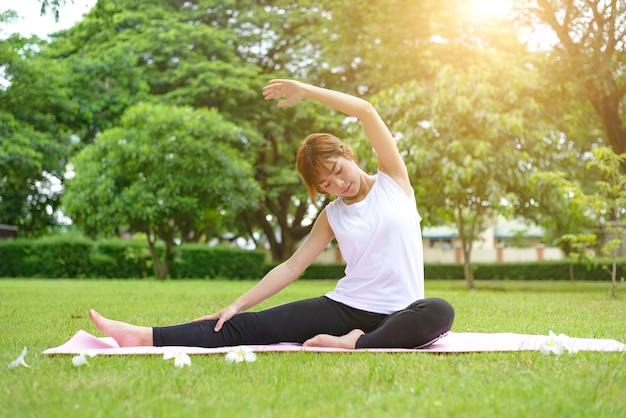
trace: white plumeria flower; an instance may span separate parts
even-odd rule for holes
[[[170,351],[165,353],[164,354],[164,360],[168,360],[173,358],[175,359],[174,363],[175,367],[182,368],[185,366],[191,366],[191,358],[185,353],[178,351]]]
[[[96,352],[92,350],[87,350],[72,358],[72,362],[73,366],[78,367],[83,365],[88,364],[87,357],[94,357],[96,356]]]
[[[560,355],[565,351],[565,347],[564,347],[561,339],[550,329],[549,335],[546,341],[541,345],[539,349],[542,354],[547,355],[551,354]]]
[[[564,334],[559,334],[559,338],[565,350],[566,351],[570,354],[574,354],[578,352],[578,348],[573,344],[572,339],[568,336]]]
[[[28,351],[26,346],[23,350],[19,357],[10,363],[7,367],[10,369],[12,369],[21,365],[22,366],[29,368],[30,367],[26,364],[24,359]]]
[[[550,329],[548,339],[541,345],[539,349],[541,353],[546,355],[550,354],[561,355],[566,351],[571,354],[578,352],[578,348],[575,347],[570,337],[564,334],[559,334],[558,336]]]
[[[231,364],[234,363],[239,363],[244,361],[249,362],[254,362],[256,359],[256,355],[250,347],[244,346],[238,346],[229,350],[226,356],[226,361]]]

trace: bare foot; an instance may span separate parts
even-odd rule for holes
[[[152,328],[134,325],[105,318],[95,311],[92,308],[89,312],[90,317],[98,329],[111,337],[118,343],[120,347],[151,346],[153,345],[152,333]]]
[[[304,342],[303,346],[312,347],[327,347],[349,349],[355,349],[357,340],[364,332],[358,329],[354,329],[347,334],[340,336],[334,336],[326,334],[319,334]]]

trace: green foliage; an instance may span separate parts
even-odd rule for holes
[[[579,240],[571,239],[576,235],[584,235],[593,229],[594,220],[588,216],[589,200],[584,191],[580,182],[568,179],[566,173],[552,169],[551,171],[537,171],[530,176],[529,183],[534,199],[540,206],[538,210],[541,214],[539,221],[546,230],[546,242],[555,241],[567,256],[585,256],[585,247],[589,249],[594,248],[586,238],[587,247]]]
[[[94,246],[90,256],[90,277],[99,278],[144,278],[152,273],[149,262],[150,254],[145,240],[134,239],[130,240],[114,239],[102,239],[94,242]]]
[[[106,132],[89,148],[77,155],[74,161],[76,176],[68,185],[67,199],[68,213],[76,214],[80,224],[89,227],[113,228],[119,225],[130,225],[139,231],[151,223],[172,221],[192,232],[195,222],[203,219],[206,208],[227,209],[240,209],[254,205],[256,186],[252,183],[250,165],[238,158],[234,148],[241,139],[237,128],[225,121],[214,111],[141,104],[128,111],[120,127]],[[93,188],[90,202],[84,202],[76,195]],[[86,205],[100,203],[90,211]],[[110,204],[111,208],[102,210],[103,203]],[[96,216],[105,214],[112,217],[105,219]],[[74,208],[73,204],[80,205],[82,209]]]
[[[54,213],[58,206],[62,189],[56,184],[62,184],[64,166],[70,147],[68,124],[74,109],[70,92],[67,87],[67,69],[63,62],[51,62],[36,55],[36,51],[43,46],[41,41],[35,40],[29,41],[18,36],[0,40],[0,73],[5,81],[0,87],[0,210],[2,222],[18,226],[20,237],[39,236],[47,232],[49,226],[59,225]]]
[[[289,76],[368,97],[391,88],[401,98],[379,102],[391,102],[389,120],[398,123],[409,161],[424,159],[441,166],[448,176],[435,182],[437,189],[420,182],[415,188],[425,220],[431,223],[450,217],[451,202],[437,201],[439,186],[464,198],[467,191],[489,183],[489,197],[503,196],[497,176],[509,180],[540,165],[546,170],[558,168],[568,173],[580,171],[581,154],[566,152],[573,140],[577,145],[623,134],[623,89],[617,38],[623,5],[604,7],[575,0],[556,2],[515,2],[519,9],[507,18],[493,14],[486,18],[471,13],[472,2],[459,0],[407,2],[403,0],[356,2],[343,0],[313,1],[229,1],[145,2],[134,0],[99,0],[81,23],[54,36],[52,43],[15,36],[0,42],[0,66],[13,84],[0,92],[0,111],[18,122],[5,139],[18,147],[19,168],[14,159],[0,175],[0,210],[2,222],[20,225],[20,234],[43,234],[48,226],[57,224],[58,196],[62,193],[63,171],[70,154],[93,141],[99,132],[117,128],[126,109],[142,101],[217,109],[222,117],[237,124],[246,140],[234,145],[254,167],[255,177],[265,191],[256,208],[223,214],[210,208],[212,220],[195,224],[195,228],[216,236],[225,230],[269,242],[274,260],[286,259],[309,230],[312,217],[303,188],[293,168],[293,153],[304,134],[321,129],[342,135],[341,116],[303,107],[277,112],[260,97],[260,88],[268,78]],[[423,87],[418,108],[438,116],[427,118],[443,135],[446,128],[462,137],[476,136],[475,141],[448,141],[435,152],[423,153],[410,137],[417,131],[429,143],[415,108],[417,99],[406,99],[401,92],[413,83]],[[551,51],[530,51],[523,42],[539,21],[560,32],[562,43]],[[505,194],[515,209],[540,219],[532,194],[522,181]],[[65,0],[41,0],[42,12],[62,13]],[[470,235],[482,216],[470,214],[457,224]],[[542,125],[550,125],[544,147],[526,141],[545,129]],[[431,176],[429,163],[413,164],[412,176]],[[372,150],[364,147],[356,151],[367,166]],[[494,154],[506,168],[494,172]],[[563,27],[554,27],[564,14],[571,17]],[[493,204],[480,197],[467,204]],[[51,195],[52,178],[60,183]],[[531,156],[513,155],[516,148]],[[555,218],[551,214],[543,216],[545,223]]]
[[[31,189],[24,186],[36,179],[40,179],[43,170],[45,146],[45,136],[41,133],[34,130],[30,125],[19,122],[11,114],[0,111],[0,197],[0,213],[2,213],[2,223],[17,225],[24,228],[29,211],[28,196],[32,193]]]
[[[592,150],[593,159],[586,164],[588,168],[599,172],[600,179],[596,182],[597,193],[591,198],[593,211],[598,219],[603,231],[604,241],[600,249],[601,254],[611,258],[612,266],[608,269],[612,283],[612,296],[616,297],[616,289],[619,283],[619,276],[617,258],[624,246],[626,227],[624,220],[626,216],[626,175],[622,167],[626,166],[626,153],[616,154],[610,147],[599,147]]]
[[[566,85],[572,82],[592,106],[597,115],[594,125],[602,124],[604,140],[619,154],[626,153],[626,133],[625,114],[623,110],[626,94],[624,87],[625,76],[622,63],[624,30],[623,25],[623,17],[626,10],[626,4],[620,1],[611,3],[574,0],[563,0],[556,2],[548,0],[531,1],[527,0],[520,0],[516,2],[521,17],[520,22],[530,28],[545,30],[546,26],[555,33],[559,40],[551,55],[552,64],[547,75],[556,85]],[[581,127],[580,119],[574,124]],[[558,78],[551,77],[550,74],[556,74]]]
[[[227,11],[218,7],[208,14],[207,9],[216,5],[168,2],[140,2],[135,0],[99,1],[85,18],[70,30],[57,34],[45,54],[50,57],[66,60],[77,75],[72,82],[76,88],[81,117],[87,123],[80,135],[86,143],[90,143],[98,132],[116,126],[121,116],[127,108],[141,101],[152,101],[171,105],[218,109],[225,118],[245,126],[253,116],[254,109],[250,103],[261,103],[258,93],[262,85],[257,67],[237,54],[237,33],[227,25]]]
[[[477,280],[495,281],[500,280],[525,281],[541,280],[552,281],[574,280],[583,281],[606,281],[606,270],[611,267],[612,261],[605,259],[577,262],[568,259],[559,261],[488,263],[472,263],[472,271]],[[465,280],[464,265],[456,263],[452,264],[426,263],[424,272],[426,280]],[[306,269],[300,279],[309,280],[339,279],[344,276],[345,264],[337,263],[324,264],[314,263]],[[617,276],[626,278],[626,258],[617,264]],[[264,267],[266,272],[273,268],[274,264],[269,264]]]
[[[0,262],[0,277],[28,277],[30,276],[25,265],[24,261],[33,251],[33,240],[21,238],[22,239],[17,239],[0,241],[0,258],[3,262]]]
[[[223,246],[210,247],[205,244],[184,244],[177,248],[177,260],[172,267],[172,278],[178,279],[193,278],[215,279],[219,278],[236,279],[260,279],[263,275],[264,258],[265,254],[261,251],[252,251]]]
[[[611,266],[612,262],[605,259],[587,263],[575,263],[570,260],[534,262],[480,263],[472,263],[472,269],[475,279],[492,281],[501,280],[511,280],[522,281],[537,280],[556,281],[576,279],[582,281],[606,281],[606,269]],[[424,270],[425,280],[465,280],[464,264],[450,264],[426,263]],[[344,276],[345,264],[313,264],[302,274],[301,279],[338,279]],[[626,277],[626,259],[622,260],[617,270],[618,277]],[[269,270],[269,265],[265,270]]]
[[[120,228],[145,233],[151,246],[159,239],[165,243],[166,250],[161,260],[153,258],[156,277],[167,277],[167,265],[175,239],[196,241],[208,231],[215,229],[215,214],[255,207],[258,191],[250,165],[238,156],[235,146],[243,140],[236,126],[226,121],[214,110],[200,110],[142,103],[126,111],[119,127],[106,131],[73,159],[75,177],[69,181],[63,202],[68,213],[87,233],[111,235]]]
[[[554,232],[561,232],[560,245],[567,255],[589,260],[595,253],[613,260],[612,265],[605,267],[611,278],[613,296],[620,281],[617,260],[621,253],[624,243],[624,234],[626,227],[623,220],[626,213],[626,176],[623,171],[626,154],[617,155],[610,147],[598,146],[585,156],[586,166],[583,174],[591,184],[585,190],[577,178],[567,178],[565,174],[560,172],[536,172],[531,178],[531,184],[537,192],[537,200],[542,206],[543,214],[552,214],[555,219],[548,224]]]
[[[449,66],[442,68],[434,81],[411,81],[377,94],[372,100],[389,124],[391,130],[398,138],[398,148],[404,156],[414,187],[419,210],[428,223],[445,223],[453,221],[460,231],[466,263],[466,278],[468,287],[472,288],[472,273],[469,267],[472,244],[486,227],[485,221],[500,215],[510,215],[517,202],[517,191],[525,182],[525,174],[520,163],[529,159],[519,143],[532,140],[535,129],[532,118],[537,114],[537,105],[532,97],[525,97],[521,73],[528,73],[528,78],[536,75],[530,70],[522,70],[499,62],[496,56],[485,54],[485,64],[462,70]],[[514,85],[504,74],[510,70],[520,73]]]
[[[0,277],[57,278],[93,278],[134,279],[145,278],[152,275],[149,267],[150,255],[146,241],[135,239],[109,239],[94,241],[79,236],[65,235],[59,235],[31,240],[23,239],[9,240],[0,242]],[[260,279],[263,275],[265,253],[261,251],[252,251],[222,246],[211,246],[204,244],[184,244],[176,248],[176,259],[172,269],[172,277],[179,279],[187,278],[232,279]],[[164,245],[157,245],[156,250],[161,256],[164,251]]]
[[[92,241],[81,237],[70,235],[52,235],[35,240],[19,239],[0,242],[0,257],[3,261],[0,270],[0,277],[32,277],[55,278],[75,278],[86,277],[90,272],[90,255],[92,247]]]
[[[327,264],[317,263],[313,263],[305,270],[301,277],[303,279],[333,279],[337,280],[345,276],[345,264],[339,264],[333,263]]]

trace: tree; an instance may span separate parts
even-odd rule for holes
[[[590,255],[590,250],[595,241],[595,235],[590,232],[594,230],[594,222],[589,215],[589,200],[582,189],[580,181],[572,181],[568,174],[561,171],[552,170],[534,172],[530,177],[530,187],[535,200],[540,207],[538,211],[541,215],[537,221],[545,228],[547,237],[543,240],[549,240],[551,236],[566,256],[570,258],[569,272],[570,280],[574,280],[574,262],[587,260]]]
[[[525,174],[520,168],[527,157],[519,147],[519,140],[534,131],[528,119],[538,111],[532,98],[520,95],[523,89],[512,81],[520,78],[501,78],[499,72],[512,72],[511,68],[494,66],[490,68],[472,68],[467,71],[459,71],[449,66],[443,68],[435,82],[422,83],[410,82],[377,94],[374,98],[376,106],[398,140],[398,146],[406,161],[414,186],[416,199],[421,213],[428,223],[453,221],[459,230],[463,248],[466,285],[469,289],[474,286],[471,259],[472,243],[498,214],[510,214],[517,198],[512,192],[524,182]]]
[[[151,252],[155,277],[166,278],[169,273],[169,262],[177,240],[194,240],[214,224],[216,216],[228,212],[254,207],[259,192],[250,165],[238,156],[235,146],[244,139],[239,128],[228,122],[215,111],[143,103],[130,108],[122,117],[120,126],[105,131],[72,159],[75,175],[68,183],[63,200],[64,207],[76,224],[91,234],[110,234],[123,230],[143,233],[147,236]],[[160,258],[156,246],[158,239],[164,243],[165,249]]]
[[[587,164],[588,169],[598,173],[599,179],[596,183],[597,192],[592,200],[592,207],[601,227],[604,236],[603,243],[600,250],[602,254],[609,257],[612,263],[609,273],[612,281],[612,297],[615,298],[618,284],[617,271],[617,260],[623,246],[626,229],[625,219],[626,215],[626,175],[621,168],[626,161],[626,153],[618,155],[610,147],[599,147],[592,150],[592,158]]]
[[[606,139],[618,155],[626,151],[626,123],[625,114],[622,109],[626,92],[626,75],[623,57],[626,37],[626,2],[618,0],[595,1],[581,0],[537,0],[519,2],[520,13],[527,16],[529,23],[539,30],[543,30],[547,27],[555,33],[559,42],[555,47],[553,59],[554,66],[552,71],[557,70],[554,76],[559,78],[557,85],[564,81],[572,81],[592,104],[603,126]]]
[[[304,13],[301,18],[281,14],[282,5],[268,6],[263,2],[251,1],[237,5],[200,0],[185,3],[169,2],[149,3],[132,0],[120,2],[102,1],[74,28],[58,35],[46,53],[50,56],[68,61],[75,70],[78,102],[88,128],[79,135],[87,145],[98,131],[115,126],[124,110],[135,101],[142,100],[201,108],[217,108],[223,117],[237,124],[245,134],[248,142],[236,144],[247,160],[255,162],[256,177],[266,191],[254,210],[246,210],[235,216],[228,216],[230,232],[249,235],[253,239],[261,230],[270,244],[273,256],[279,260],[291,253],[297,243],[308,232],[309,205],[293,165],[293,151],[305,133],[306,126],[282,128],[293,123],[293,113],[277,111],[262,99],[261,89],[268,76],[262,76],[264,72],[277,76],[276,71],[287,64],[296,52],[290,53],[280,46],[285,39],[291,47],[304,39],[289,36],[300,28],[311,29],[309,17],[319,12]],[[295,9],[294,2],[284,2],[284,9]],[[260,55],[259,45],[267,46],[265,53]],[[312,123],[316,118],[310,114],[305,117]],[[274,43],[266,42],[264,36],[268,36]],[[297,10],[304,10],[305,4],[300,4]]]
[[[617,155],[610,147],[600,146],[593,149],[585,155],[585,175],[593,181],[593,186],[584,191],[579,180],[567,178],[564,173],[540,172],[534,174],[532,180],[539,190],[546,188],[553,192],[553,197],[545,199],[540,194],[538,198],[547,212],[555,207],[560,210],[553,215],[559,218],[572,219],[572,224],[566,229],[560,229],[562,234],[561,240],[571,253],[576,254],[581,258],[589,258],[589,253],[595,249],[598,254],[609,258],[612,264],[609,273],[612,283],[612,295],[615,299],[618,283],[618,266],[617,261],[623,248],[626,226],[623,220],[626,214],[626,176],[621,168],[626,158],[626,154]]]
[[[46,43],[36,38],[28,39],[14,35],[0,41],[0,71],[5,82],[0,87],[0,145],[2,164],[0,168],[0,210],[2,221],[18,226],[20,236],[37,236],[46,233],[49,227],[59,224],[56,212],[62,187],[64,167],[71,145],[68,124],[74,109],[71,92],[67,87],[67,68],[63,62],[54,62],[38,56],[37,51]]]
[[[51,13],[55,16],[55,20],[59,21],[60,9],[66,4],[67,0],[40,0],[41,6],[40,12],[42,16],[47,13]],[[72,1],[74,0],[69,0]]]
[[[83,20],[69,30],[56,34],[52,43],[45,51],[46,56],[69,61],[78,78],[75,83],[81,102],[81,114],[87,122],[87,131],[81,135],[85,143],[89,143],[96,133],[115,125],[120,116],[128,106],[147,99],[177,106],[217,108],[226,118],[246,126],[253,117],[250,101],[259,102],[258,93],[262,85],[256,66],[240,59],[231,40],[236,38],[234,31],[205,24],[207,2],[184,3],[163,1],[149,3],[133,0],[114,1],[100,0]]]
[[[46,205],[45,195],[39,199],[33,200],[40,192],[41,187],[37,186],[38,182],[42,181],[44,173],[43,167],[45,158],[45,136],[28,125],[15,120],[12,114],[0,112],[0,222],[19,226],[20,234],[27,235],[34,234],[53,222],[45,216],[46,212],[36,206],[41,205]]]

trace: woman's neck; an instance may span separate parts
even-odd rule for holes
[[[368,174],[362,171],[361,178],[358,192],[355,196],[347,197],[343,197],[344,202],[349,205],[356,203],[365,199],[369,193],[372,187],[376,180],[376,177]]]

